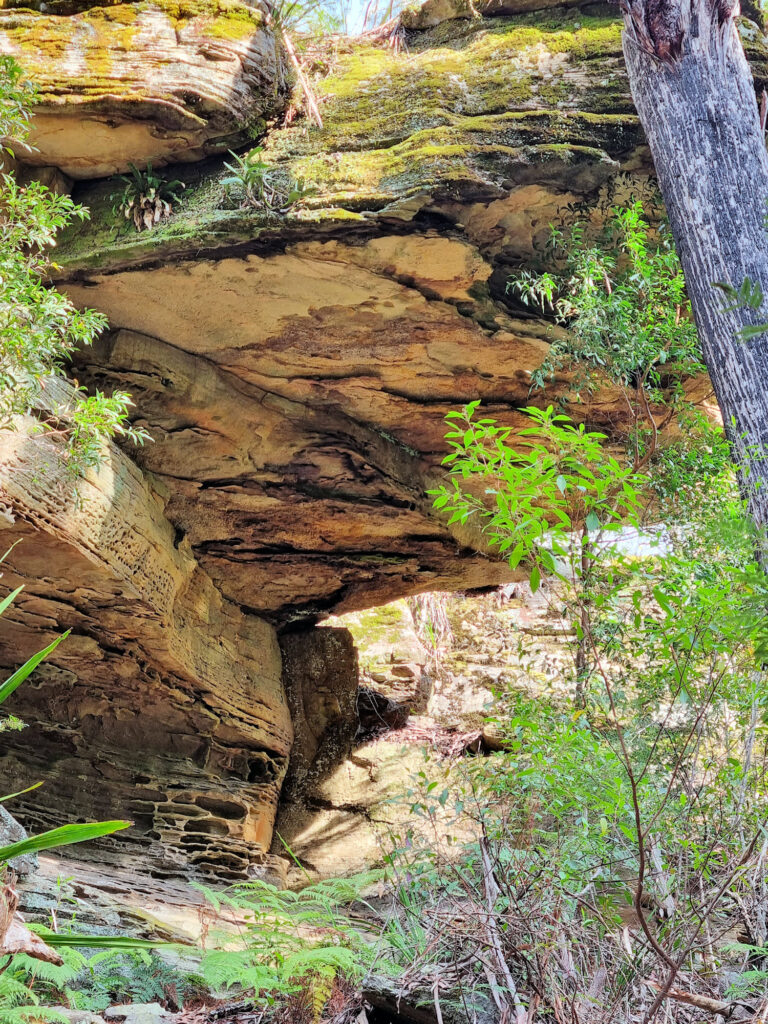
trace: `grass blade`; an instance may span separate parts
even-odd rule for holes
[[[33,853],[57,847],[91,840],[129,827],[132,823],[123,819],[103,822],[66,825],[0,848],[0,864],[23,854]]]

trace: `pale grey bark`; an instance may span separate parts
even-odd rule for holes
[[[625,9],[624,53],[633,97],[653,155],[660,187],[681,259],[705,360],[738,461],[748,466],[746,485],[753,516],[759,525],[768,526],[768,333],[744,342],[737,335],[743,325],[768,321],[768,300],[759,311],[721,312],[726,300],[713,283],[724,282],[738,288],[746,277],[759,283],[768,296],[768,236],[765,225],[768,196],[768,161],[751,75],[731,12],[702,0],[689,0],[681,6],[658,0],[628,0]]]

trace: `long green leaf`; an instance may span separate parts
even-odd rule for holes
[[[66,825],[0,848],[0,864],[21,855],[95,839],[129,827],[133,823],[122,819],[103,822]]]
[[[32,791],[38,788],[44,784],[43,779],[22,790],[0,797],[0,804],[14,798]]]
[[[23,589],[24,585],[22,584],[3,599],[0,603],[0,614],[1,616]]]
[[[4,702],[46,657],[69,635],[70,630],[60,636],[44,649],[31,657],[27,662],[13,673],[0,687],[0,705]]]
[[[15,548],[21,541],[24,538],[20,538],[15,541],[11,545],[3,554],[0,558],[0,564],[5,561]],[[10,152],[10,150],[7,151]]]
[[[149,950],[161,947],[188,945],[193,945],[193,943],[174,943],[157,940],[150,940],[121,936],[86,935],[53,933],[48,930],[33,928],[47,944],[53,947],[82,947],[103,948],[121,950],[144,949]]]

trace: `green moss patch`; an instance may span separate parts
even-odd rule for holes
[[[328,148],[341,150],[379,146],[398,141],[423,128],[449,123],[453,116],[472,116],[563,105],[572,108],[582,105],[591,110],[618,113],[632,110],[621,63],[620,22],[610,19],[584,18],[577,20],[563,16],[543,24],[528,16],[471,23],[458,29],[458,37],[443,39],[435,32],[421,33],[415,50],[397,55],[388,50],[362,43],[340,59],[338,70],[318,84],[326,125],[324,135]],[[456,33],[457,23],[448,25]]]
[[[256,211],[234,211],[222,203],[221,163],[199,175],[193,170],[176,168],[169,174],[189,182],[184,202],[167,223],[139,238],[131,237],[100,204],[98,189],[82,198],[92,204],[95,221],[67,237],[59,261],[81,267],[147,259],[153,254],[231,245],[277,233],[289,238],[296,224],[316,231],[335,230],[346,216],[351,224],[365,224],[360,215],[395,207],[417,196],[466,202],[498,197],[517,185],[536,182],[564,189],[589,191],[617,169],[613,160],[636,147],[642,136],[630,100],[620,56],[620,23],[610,18],[589,18],[562,12],[447,23],[411,38],[408,50],[399,54],[363,41],[350,41],[341,55],[329,52],[327,64],[336,70],[316,83],[326,126],[320,130],[299,119],[289,127],[274,127],[266,137],[264,158],[314,188],[312,196],[280,221]],[[216,10],[226,9],[232,32],[249,25],[238,0],[216,0]],[[201,0],[158,0],[171,17],[191,15]]]

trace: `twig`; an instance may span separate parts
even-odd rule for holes
[[[494,908],[500,889],[494,877],[486,830],[483,822],[480,843],[483,873],[483,886],[487,909],[486,932],[490,945],[495,954],[497,965],[505,981],[514,1006],[517,1021],[523,1024],[527,1018],[526,1012],[519,998],[516,985],[504,956],[502,944]]]
[[[443,1018],[439,998],[439,978],[437,975],[434,979],[432,988],[437,1024],[443,1024]]]
[[[314,121],[319,128],[323,128],[323,121],[314,92],[305,75],[289,34],[286,30],[282,30],[280,34],[287,53],[297,75],[303,93],[310,122]]]
[[[755,1008],[741,1002],[729,1002],[696,993],[670,988],[666,992],[662,992],[663,986],[652,980],[646,980],[647,985],[661,994],[663,998],[669,999],[718,1014],[728,1019],[736,1009],[744,1008],[754,1013]]]

